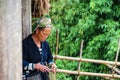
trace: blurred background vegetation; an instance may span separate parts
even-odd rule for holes
[[[54,54],[55,54],[56,38],[56,29],[59,29],[60,31],[59,37],[60,35],[59,44],[59,49],[58,54],[61,55],[66,56],[79,57],[80,48],[80,44],[82,39],[84,40],[83,51],[83,53],[82,57],[85,58],[92,59],[103,60],[114,61],[115,59],[116,53],[118,46],[118,39],[120,39],[120,0],[50,0],[51,6],[50,14],[54,28],[48,40],[50,43],[51,49],[53,53]],[[81,71],[93,72],[100,73],[110,73],[110,69],[102,65],[91,63],[86,63],[82,62],[81,67]],[[73,61],[61,60],[56,60],[56,63],[59,69],[73,70],[77,70],[78,68],[78,62]],[[70,75],[61,73],[57,73],[57,80],[76,80],[77,76],[73,75]],[[79,80],[104,80],[103,78],[99,77],[83,76],[81,75]]]

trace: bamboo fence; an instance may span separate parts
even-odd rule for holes
[[[78,61],[83,62],[88,62],[102,64],[107,64],[105,65],[110,66],[108,67],[112,69],[112,65],[111,67],[110,64],[115,65],[115,64],[115,62],[109,61],[100,60],[88,59],[80,58],[68,57],[56,55],[55,54],[54,59],[56,56],[56,59],[67,60],[71,60],[76,61],[80,62]],[[97,73],[85,72],[81,72],[80,69],[77,71],[73,71],[67,70],[57,69],[57,72],[70,74],[81,75],[95,76],[104,77],[111,77],[109,78],[113,77],[116,78],[120,78],[120,75],[113,74],[115,75],[111,74]],[[115,70],[118,68],[114,68],[113,70],[119,73],[120,71],[119,70]],[[116,65],[119,66],[120,66],[120,61],[119,63],[118,61]],[[78,78],[77,77],[77,79],[78,79]]]
[[[104,77],[108,77],[113,78],[113,75],[111,74],[98,73],[86,72],[79,71],[81,72],[75,71],[65,70],[61,69],[57,69],[57,72],[64,73],[77,75],[81,75],[94,76]],[[120,78],[120,75],[114,74],[114,78]]]
[[[57,69],[57,72],[69,74],[72,74],[77,75],[77,80],[79,80],[79,75],[95,76],[97,76],[107,79],[111,79],[109,80],[116,78],[120,78],[120,75],[117,75],[120,74],[120,70],[116,68],[116,66],[120,66],[120,62],[118,62],[119,51],[120,47],[120,41],[119,39],[118,46],[118,47],[116,55],[115,62],[111,61],[98,60],[90,59],[82,58],[82,53],[83,41],[82,39],[80,50],[80,55],[79,53],[80,57],[79,58],[71,57],[57,55],[58,53],[58,49],[59,37],[58,33],[59,35],[59,31],[57,31],[56,44],[56,54],[53,56],[56,61],[56,59],[67,60],[71,60],[79,62],[78,63],[78,70],[74,71],[59,69]],[[88,62],[93,63],[102,64],[113,70],[112,74],[98,73],[88,72],[84,72],[80,71],[80,68],[81,62]],[[118,74],[113,73],[115,72],[118,73]]]
[[[91,59],[81,58],[69,57],[57,55],[54,55],[54,58],[64,60],[70,60],[84,62],[88,62],[102,64],[108,64],[115,65],[115,62],[110,61],[98,60]],[[116,65],[119,66],[120,66],[120,62],[117,62]]]

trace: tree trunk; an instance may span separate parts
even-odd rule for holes
[[[22,57],[21,52],[22,54],[22,49],[21,44],[22,38],[21,31],[22,33],[21,16],[21,0],[0,0],[0,80],[22,80]]]

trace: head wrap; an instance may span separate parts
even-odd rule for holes
[[[51,20],[51,18],[47,16],[44,16],[40,18],[35,18],[35,21],[34,21],[32,26],[34,31],[38,28],[48,28],[52,27]]]

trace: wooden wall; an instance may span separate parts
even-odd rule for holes
[[[21,17],[22,19],[21,14],[21,0],[0,0],[0,80],[22,80],[22,54],[21,56],[22,51],[22,47],[21,43],[22,39],[22,32]]]
[[[31,0],[0,0],[0,80],[22,80],[22,39],[23,39],[29,35],[32,31],[31,22],[32,22],[31,17]]]
[[[31,23],[32,23],[31,18],[32,17],[31,14],[31,0],[22,0],[22,37],[23,39],[29,35],[31,32],[32,34],[32,30]]]

